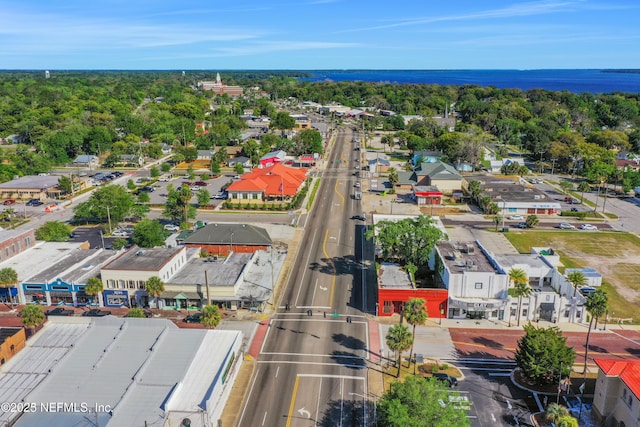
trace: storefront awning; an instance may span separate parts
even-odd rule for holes
[[[465,298],[449,297],[449,306],[452,307],[462,308],[466,310],[480,311],[485,310],[492,310],[501,308],[506,305],[506,300],[498,299],[472,298]]]
[[[198,292],[186,291],[164,291],[160,296],[160,298],[165,299],[170,299],[191,300],[200,300],[203,298]]]

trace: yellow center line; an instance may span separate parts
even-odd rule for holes
[[[286,427],[290,427],[292,419],[293,410],[294,410],[296,396],[299,383],[299,376],[296,376],[296,378],[292,394],[290,406],[287,419]]]
[[[328,238],[329,233],[329,229],[327,229],[325,235],[323,246],[323,253],[329,264],[331,265],[333,273],[331,289],[330,294],[330,306],[333,307],[333,302],[335,290],[336,277],[335,270],[335,266],[332,260],[327,251],[326,246]]]

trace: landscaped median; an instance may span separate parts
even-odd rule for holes
[[[626,319],[633,318],[634,323],[640,321],[637,314],[640,310],[640,284],[636,279],[640,274],[640,259],[637,254],[640,253],[640,238],[630,233],[611,232],[601,231],[597,233],[587,233],[547,231],[540,231],[533,229],[524,233],[516,231],[503,234],[520,253],[531,253],[531,247],[550,247],[559,254],[562,264],[567,268],[592,268],[598,271],[604,278],[602,288],[607,292],[609,299],[609,320],[614,322],[620,319]]]

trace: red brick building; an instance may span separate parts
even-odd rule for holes
[[[246,224],[223,224],[213,223],[199,229],[183,240],[186,247],[200,248],[211,255],[216,256],[227,256],[230,252],[243,253],[253,253],[259,250],[267,250],[271,247],[273,243],[267,231],[263,228]]]

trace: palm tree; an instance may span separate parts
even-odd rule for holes
[[[524,269],[516,268],[511,268],[508,273],[510,281],[514,286],[518,283],[528,283],[529,281],[527,274]]]
[[[164,284],[160,278],[156,276],[153,276],[148,279],[145,284],[145,289],[148,295],[154,297],[156,301],[156,308],[159,309],[159,297],[164,291]]]
[[[587,280],[583,273],[580,271],[574,270],[569,273],[566,277],[567,281],[569,281],[572,285],[574,287],[574,291],[573,296],[575,299],[577,292],[577,290],[579,286],[583,286],[587,284]]]
[[[217,305],[205,305],[202,311],[202,318],[201,323],[208,328],[214,328],[221,322],[222,318],[221,314]]]
[[[597,322],[600,316],[602,316],[607,311],[608,297],[606,292],[600,288],[588,296],[585,303],[585,307],[591,315],[588,332],[586,338],[584,362],[584,367],[583,372],[586,373],[590,334],[592,329],[592,325],[595,319],[597,328]]]
[[[94,297],[103,291],[103,284],[101,280],[97,277],[92,277],[87,280],[87,283],[84,288],[85,294]]]
[[[4,268],[0,270],[0,286],[6,288],[7,288],[10,302],[12,306],[13,304],[12,291],[13,287],[18,281],[18,275],[16,271],[12,268],[8,267],[9,268]]]
[[[413,326],[412,337],[412,342],[410,354],[410,359],[413,352],[415,339],[415,335],[416,325],[424,323],[427,319],[428,315],[424,299],[418,298],[411,298],[405,303],[404,308],[404,315],[408,323]]]
[[[396,324],[389,329],[385,338],[387,346],[396,353],[397,357],[398,370],[396,377],[399,377],[400,373],[402,352],[404,352],[412,346],[413,342],[412,336],[407,326],[400,324]]]
[[[539,219],[537,215],[528,215],[525,221],[526,224],[528,228],[534,228],[539,223]]]
[[[577,190],[581,192],[581,203],[585,202],[584,201],[584,192],[587,192],[591,190],[591,187],[587,181],[581,181],[578,185]]]
[[[473,180],[469,182],[467,189],[474,201],[478,202],[478,197],[482,194],[482,190],[480,181],[476,180]]]
[[[514,292],[513,290],[514,295],[518,297],[518,312],[517,325],[520,326],[522,299],[524,297],[528,297],[531,293],[531,288],[527,282],[517,282],[514,287]]]
[[[569,415],[568,409],[564,406],[554,402],[555,403],[550,403],[547,407],[545,412],[545,416],[546,420],[551,422],[555,424],[560,419],[565,416]]]
[[[557,424],[556,422],[556,427],[579,427],[579,424],[577,419],[570,415],[566,415],[558,419]]]
[[[32,330],[43,323],[45,319],[45,315],[40,305],[32,304],[27,306],[20,312],[19,316],[24,326]]]

